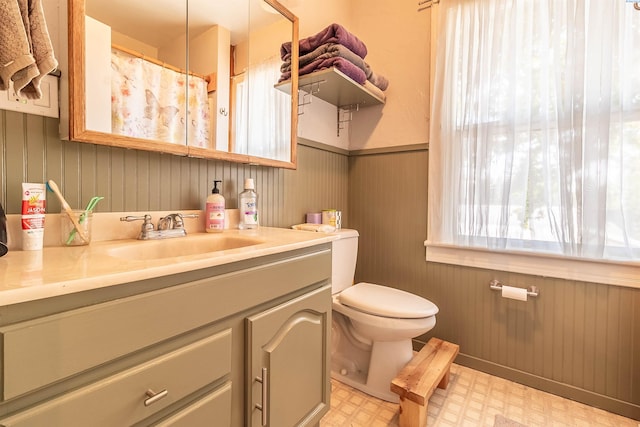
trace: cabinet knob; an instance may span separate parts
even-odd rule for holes
[[[261,383],[262,387],[262,394],[261,403],[256,403],[255,408],[261,411],[262,415],[261,422],[262,426],[266,426],[268,421],[268,402],[267,398],[268,390],[268,375],[267,368],[263,367],[262,370],[262,377],[255,377],[255,381]]]
[[[168,390],[163,390],[157,393],[150,389],[148,389],[145,394],[148,398],[144,400],[144,404],[145,406],[149,406],[158,401],[162,399],[168,395]]]

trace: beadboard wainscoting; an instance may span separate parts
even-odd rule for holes
[[[106,197],[97,207],[98,212],[146,211],[203,209],[205,199],[211,191],[213,179],[223,179],[222,192],[231,208],[237,207],[237,195],[242,189],[245,177],[255,177],[257,191],[262,197],[261,210],[262,220],[265,225],[275,225],[284,212],[283,191],[284,170],[218,161],[182,157],[173,155],[66,141],[61,141],[58,135],[58,120],[54,119],[0,110],[0,169],[2,173],[2,201],[6,203],[7,213],[20,214],[22,182],[44,182],[49,179],[56,181],[68,202],[75,208],[82,208],[94,194]],[[58,213],[61,205],[54,197],[48,197],[47,212]]]
[[[298,153],[298,170],[284,170],[285,213],[280,220],[281,224],[290,225],[305,222],[305,214],[311,212],[320,212],[324,209],[334,209],[342,211],[343,227],[348,227],[348,155],[346,151],[324,145],[318,144],[299,138]]]
[[[360,231],[360,240],[356,280],[388,285],[415,293],[433,301],[440,308],[435,329],[414,342],[418,349],[432,336],[459,344],[460,350],[457,363],[640,420],[640,289],[629,288],[425,262],[428,149],[351,154],[349,164],[350,226]],[[500,293],[490,290],[489,282],[495,278],[506,284],[519,287],[538,286],[541,295],[526,302],[502,299]]]
[[[245,178],[254,177],[259,197],[259,208],[262,225],[285,227],[304,221],[305,213],[325,209],[341,209],[346,223],[348,163],[347,153],[339,150],[327,150],[305,145],[302,140],[298,152],[298,171],[210,160],[182,157],[173,155],[66,141],[61,141],[58,135],[58,119],[0,110],[0,202],[9,214],[19,214],[21,210],[21,182],[44,182],[49,179],[56,181],[71,207],[82,208],[95,194],[106,198],[97,205],[97,212],[119,212],[174,211],[202,209],[214,179],[222,180],[222,191],[228,208],[236,208]],[[60,213],[60,202],[54,197],[48,197],[47,212]]]

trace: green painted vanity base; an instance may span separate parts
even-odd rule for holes
[[[264,410],[268,425],[316,425],[329,408],[329,334],[331,318],[331,257],[329,244],[316,246],[190,272],[53,298],[0,307],[0,332],[2,355],[0,426],[13,427],[44,425],[52,427],[133,425],[190,426],[225,426],[262,425]],[[267,387],[255,380],[265,372]]]

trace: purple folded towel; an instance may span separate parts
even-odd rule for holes
[[[333,23],[315,35],[306,38],[299,41],[299,55],[304,55],[311,52],[320,46],[327,43],[337,43],[343,45],[362,58],[366,58],[367,52],[366,45],[354,35],[338,24]],[[284,61],[291,56],[291,42],[282,43],[281,50],[281,59]]]
[[[387,89],[388,85],[388,80],[383,76],[375,73],[367,63],[360,57],[341,44],[327,43],[317,48],[313,51],[304,55],[300,56],[299,67],[306,71],[309,64],[320,64],[322,60],[336,57],[340,57],[352,63],[362,70],[365,74],[367,79],[373,84],[383,91]],[[291,63],[290,59],[285,60],[281,66],[281,72],[286,73],[291,71]],[[305,73],[298,74],[305,74],[316,70],[312,70]]]
[[[299,69],[299,75],[304,75],[323,69],[334,67],[358,83],[363,84],[367,81],[367,77],[363,70],[344,58],[338,57],[331,57],[333,58],[322,59],[312,62]],[[291,71],[283,72],[279,81],[284,81],[290,79],[291,75]]]
[[[341,57],[353,63],[363,70],[366,74],[368,65],[366,63],[361,57],[354,53],[346,47],[342,45],[333,43],[326,43],[313,50],[313,51],[299,56],[299,67],[303,67],[310,63],[318,60],[319,59],[325,59],[333,57]],[[281,72],[286,72],[291,70],[291,58],[289,57],[288,59],[284,60],[281,66]]]

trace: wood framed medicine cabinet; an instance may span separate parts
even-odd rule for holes
[[[227,0],[215,2],[208,0],[160,0],[152,2],[131,2],[127,0],[68,0],[69,118],[68,138],[73,141],[167,153],[178,155],[296,169],[298,83],[298,18],[276,0]],[[124,51],[130,60],[174,70],[184,93],[174,95],[173,101],[163,105],[151,90],[145,89],[133,96],[144,115],[136,124],[138,132],[127,133],[114,125],[128,116],[114,106],[112,69],[118,69],[118,63],[112,60],[115,49]],[[280,64],[280,45],[286,41],[292,41],[292,84],[295,89],[283,99],[282,91],[276,89]],[[206,114],[195,114],[189,92],[193,79],[208,78],[208,92],[204,104],[210,121],[203,119]],[[129,94],[142,85],[129,74],[123,73],[118,77],[123,93]],[[162,139],[146,130],[146,121],[160,121]],[[204,126],[210,137],[194,139],[193,126]],[[268,68],[271,77],[259,81],[255,69]],[[181,127],[169,128],[168,123],[181,123]],[[283,122],[276,125],[274,117]]]

